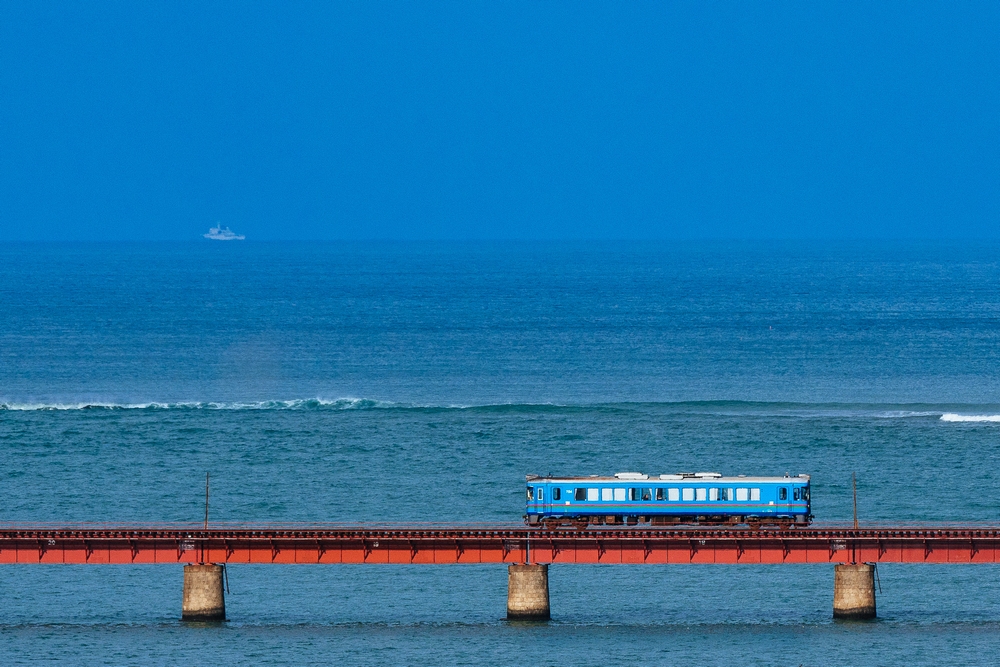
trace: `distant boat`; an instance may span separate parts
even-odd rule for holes
[[[220,225],[215,227],[210,228],[209,232],[203,235],[206,239],[225,241],[236,240],[245,240],[245,235],[238,235],[231,231],[228,226],[223,229]]]

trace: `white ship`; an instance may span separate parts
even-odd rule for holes
[[[235,240],[245,240],[245,235],[238,235],[231,231],[228,226],[223,229],[221,225],[214,227],[210,228],[209,232],[202,236],[207,239],[226,241]]]

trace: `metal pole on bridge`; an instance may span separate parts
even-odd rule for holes
[[[207,531],[208,529],[209,505],[209,489],[210,473],[206,471],[205,496],[205,503],[204,526],[204,530]],[[857,523],[855,518],[855,527],[857,527]],[[856,506],[855,508],[855,515],[856,513]]]
[[[858,522],[857,503],[856,473],[852,472],[853,507],[853,517],[854,529],[858,530],[859,526]],[[206,528],[207,526],[207,494],[206,496]],[[206,495],[207,493],[207,486],[206,488]]]

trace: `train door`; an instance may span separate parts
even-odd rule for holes
[[[777,490],[777,497],[776,506],[777,504],[779,514],[788,514],[791,510],[790,506],[792,493],[790,487],[784,486],[779,486]]]
[[[809,511],[809,486],[797,486],[793,488],[791,502],[793,503],[792,508],[796,515],[796,522],[804,523],[808,521]]]

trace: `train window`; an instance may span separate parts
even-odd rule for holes
[[[750,501],[760,501],[760,488],[750,488]]]
[[[561,490],[558,488],[554,488],[552,492],[552,499],[555,500],[560,500],[561,494]]]
[[[778,498],[780,500],[787,500],[787,488],[783,487],[781,487],[780,489],[779,487]]]
[[[694,501],[694,488],[683,488],[682,491],[682,499],[685,501]]]
[[[796,501],[800,500],[800,489],[798,488],[794,488],[793,491],[793,500]]]
[[[544,499],[544,489],[545,488],[541,487],[537,489],[537,500],[539,501],[543,501]]]
[[[533,499],[533,487],[528,486],[526,492],[526,496],[528,501],[532,501]]]
[[[680,500],[680,493],[678,488],[668,488],[668,497],[669,501],[676,502]]]
[[[640,489],[636,488],[629,488],[629,500],[634,501],[640,501]]]
[[[615,488],[614,491],[614,501],[625,501],[626,497],[626,488]]]
[[[586,500],[586,492],[587,492],[586,488],[576,488],[575,491],[574,499],[578,501],[582,501]]]
[[[696,499],[699,501],[703,501],[707,500],[707,489],[703,488],[697,488],[696,491]]]
[[[656,499],[657,501],[661,501],[665,500],[664,490],[662,487],[656,489]]]
[[[720,489],[716,488],[712,488],[708,490],[709,496],[709,501],[719,501],[719,493]]]
[[[587,491],[587,500],[591,502],[596,502],[599,498],[599,490],[596,488],[588,488]]]
[[[601,488],[601,501],[613,501],[613,489],[609,488]]]
[[[652,498],[652,490],[647,488],[646,489],[642,489],[642,501],[650,501]]]
[[[719,495],[718,499],[721,501],[728,501],[732,499],[732,493],[730,489],[724,488],[719,488],[718,491]]]
[[[736,501],[748,501],[748,488],[736,488]]]
[[[802,499],[806,501],[810,501],[810,488],[808,487],[803,487],[802,490]]]

